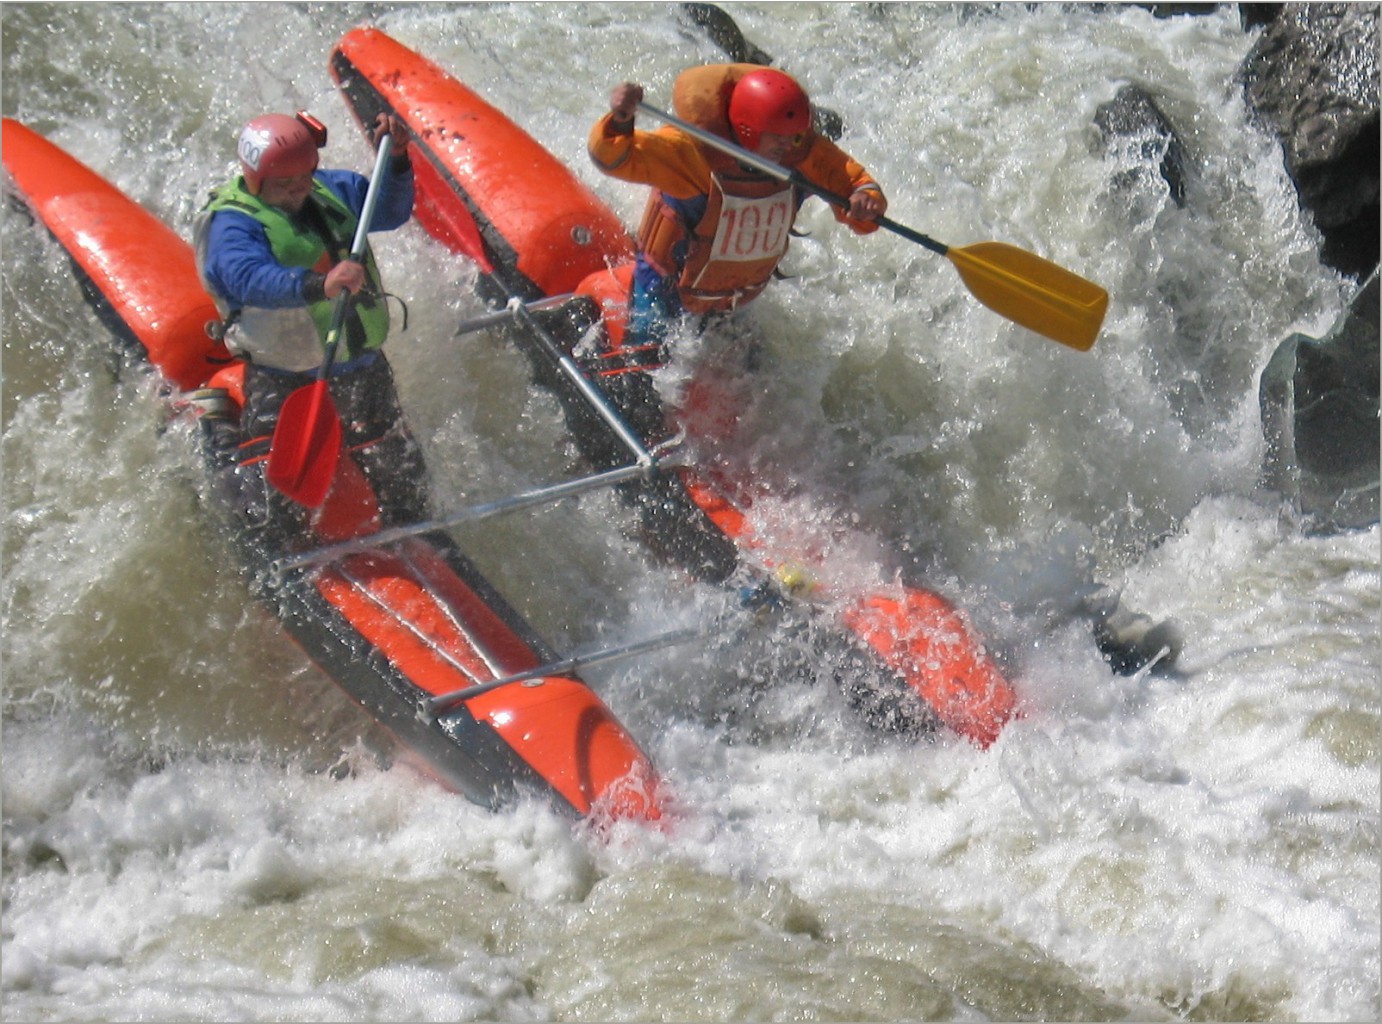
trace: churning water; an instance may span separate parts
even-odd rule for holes
[[[731,636],[588,673],[671,782],[679,813],[672,827],[589,834],[533,803],[494,815],[371,753],[371,727],[257,607],[208,524],[191,430],[165,418],[155,382],[110,371],[105,338],[56,248],[18,214],[4,214],[4,503],[3,1012],[5,1020],[629,1020],[1172,1019],[1375,1020],[1379,1012],[1379,532],[1310,536],[1259,483],[1258,373],[1290,331],[1325,332],[1353,289],[1318,263],[1319,236],[1299,212],[1276,145],[1250,123],[1233,74],[1253,43],[1232,10],[1168,21],[1119,5],[858,5],[801,3],[727,6],[745,34],[844,118],[844,143],[887,187],[893,217],[955,246],[992,238],[1035,250],[1105,285],[1113,298],[1103,337],[1084,355],[1029,335],[973,302],[948,263],[888,233],[855,239],[813,201],[781,281],[753,309],[768,351],[736,431],[721,451],[780,495],[782,528],[831,546],[831,570],[868,579],[919,571],[972,613],[1019,685],[1025,714],[985,753],[953,738],[918,744],[869,734],[836,693],[794,677],[763,638]],[[66,147],[187,236],[202,195],[230,171],[238,124],[262,111],[309,107],[331,125],[330,161],[367,171],[369,156],[325,70],[331,44],[370,20],[469,83],[574,168],[629,223],[641,212],[642,191],[598,176],[584,156],[585,135],[618,80],[639,79],[662,106],[681,67],[724,57],[669,4],[5,5],[3,109]],[[377,239],[389,286],[410,304],[412,329],[390,343],[401,391],[447,508],[496,497],[576,472],[555,402],[532,388],[524,359],[499,334],[452,338],[455,323],[477,311],[473,271],[412,227]],[[458,536],[523,614],[563,650],[644,635],[693,619],[719,596],[665,574],[622,530],[623,515],[608,494],[468,527]],[[1071,607],[1094,582],[1122,592],[1129,606],[1180,622],[1187,641],[1177,674],[1115,677]],[[1091,117],[1126,82],[1151,90],[1184,135],[1193,162],[1184,209],[1173,204],[1139,146],[1101,147]]]

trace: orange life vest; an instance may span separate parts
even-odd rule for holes
[[[645,259],[665,277],[679,274],[674,249],[684,241],[689,245],[677,280],[681,304],[691,313],[729,311],[750,301],[764,289],[786,251],[798,204],[791,185],[743,169],[732,158],[712,147],[701,146],[712,172],[705,213],[697,224],[687,226],[657,191],[651,194],[637,238]],[[729,98],[737,81],[760,67],[750,64],[725,64],[691,67],[679,75],[673,86],[673,105],[678,118],[733,141],[728,116]]]

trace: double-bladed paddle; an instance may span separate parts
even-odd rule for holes
[[[875,223],[950,260],[971,292],[984,305],[1008,319],[1035,332],[1080,351],[1087,351],[1094,343],[1107,309],[1108,295],[1103,288],[1035,254],[1002,242],[983,242],[959,248],[951,247],[881,215]],[[849,200],[820,187],[797,172],[786,169],[723,138],[684,121],[642,101],[638,108],[676,127],[705,144],[733,156],[742,163],[817,196],[838,207],[848,209]]]
[[[328,381],[353,295],[344,288],[336,301],[331,324],[326,336],[323,359],[314,382],[292,392],[283,403],[272,439],[266,472],[269,483],[292,500],[309,508],[317,508],[323,504],[335,474],[342,438],[340,418],[330,395]],[[380,140],[374,170],[359,219],[349,258],[358,262],[364,259],[368,233],[392,146],[392,137],[386,134]]]

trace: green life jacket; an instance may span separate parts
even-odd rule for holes
[[[267,204],[247,190],[240,176],[215,190],[202,213],[203,224],[218,210],[233,210],[250,216],[263,226],[274,257],[286,267],[307,267],[323,274],[347,257],[359,219],[336,194],[316,179],[308,203],[320,214],[319,222],[331,236],[329,241],[309,226],[312,217],[292,214]],[[382,346],[388,335],[390,322],[381,276],[371,250],[366,246],[364,261],[367,283],[353,299],[336,361],[345,361]],[[306,306],[320,344],[324,347],[333,317],[335,299],[322,299]],[[251,328],[254,318],[248,309],[240,311],[240,328]],[[250,343],[243,346],[252,353],[261,345]]]

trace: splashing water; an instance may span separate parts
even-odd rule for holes
[[[987,753],[950,739],[920,744],[869,734],[836,694],[802,680],[769,638],[728,636],[589,674],[671,782],[681,815],[662,833],[625,825],[598,839],[533,803],[490,815],[400,764],[378,764],[372,728],[254,606],[202,504],[194,445],[183,423],[164,424],[157,385],[135,372],[111,377],[104,336],[54,247],[17,213],[4,216],[4,910],[0,966],[7,1020],[1376,1019],[1379,1010],[1378,531],[1307,537],[1259,486],[1258,373],[1291,330],[1323,334],[1352,291],[1324,268],[1273,143],[1251,125],[1233,76],[1253,42],[1231,10],[1163,21],[1130,6],[747,4],[726,8],[749,37],[844,119],[843,142],[886,186],[894,218],[956,246],[994,237],[1038,252],[1106,286],[1111,313],[1093,352],[1080,355],[1025,333],[973,302],[947,263],[893,236],[853,237],[811,202],[780,281],[752,309],[765,352],[724,455],[772,488],[783,529],[829,541],[832,573],[882,578],[920,572],[968,609],[1010,662],[1026,713]],[[330,161],[366,171],[368,155],[324,69],[339,35],[368,19],[477,89],[572,167],[630,224],[644,194],[593,172],[584,140],[615,82],[635,78],[665,102],[681,67],[724,57],[668,5],[186,5],[5,6],[3,110],[47,134],[187,235],[203,194],[232,169],[234,129],[263,110],[309,107],[331,125]],[[411,226],[376,243],[391,288],[409,301],[413,329],[389,345],[403,398],[448,508],[564,477],[573,468],[558,409],[499,335],[452,338],[455,323],[478,310],[472,271]],[[651,633],[694,618],[715,595],[665,577],[624,533],[614,498],[594,493],[555,508],[464,528],[457,537],[522,614],[561,648]],[[1177,674],[1116,678],[1063,606],[1094,580],[1121,592],[1132,607],[1178,620],[1188,640]],[[1094,110],[1128,82],[1148,88],[1180,129],[1193,160],[1184,209],[1175,206],[1139,148],[1103,150],[1091,127]]]

